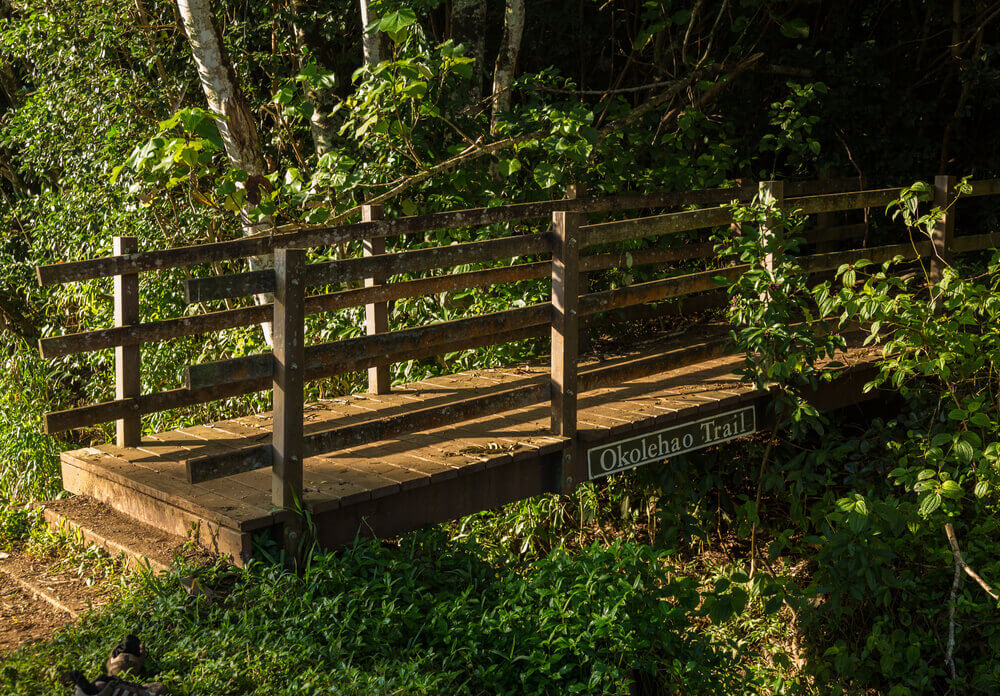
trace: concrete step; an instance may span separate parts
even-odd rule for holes
[[[77,533],[87,542],[102,548],[114,557],[122,556],[130,568],[149,567],[154,573],[169,570],[174,559],[182,550],[185,544],[184,537],[173,535],[129,517],[85,495],[77,495],[71,498],[46,502],[40,505],[47,523],[54,530],[62,529]]]

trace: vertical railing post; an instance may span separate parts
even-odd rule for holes
[[[944,215],[935,224],[932,234],[932,243],[933,249],[930,267],[930,278],[932,285],[941,282],[944,268],[951,265],[953,258],[953,244],[955,229],[955,219],[954,208],[950,207],[955,200],[956,177],[947,175],[937,175],[934,181],[934,206],[944,211]]]
[[[779,209],[782,207],[784,199],[784,181],[769,180],[760,182],[759,187],[759,199],[761,203],[767,204],[774,203]],[[773,231],[776,223],[773,218],[769,217],[765,223],[764,231],[762,229],[762,236],[766,239],[773,237]],[[773,272],[774,268],[774,258],[773,253],[767,253],[765,256],[764,266],[769,272]]]
[[[116,400],[139,397],[141,388],[140,365],[140,344],[133,344],[115,347],[115,366]],[[117,327],[139,324],[139,287],[138,274],[132,273],[114,276],[114,320]],[[139,413],[135,412],[116,422],[116,442],[119,447],[135,447],[141,443],[141,421]],[[138,249],[137,238],[128,236],[116,236],[113,240],[113,251],[116,256],[136,253]]]
[[[580,275],[579,270],[579,230],[583,217],[579,212],[555,211],[553,216],[552,269],[551,380],[551,425],[553,433],[572,439],[564,451],[560,469],[559,489],[568,493],[580,480],[583,469],[575,445],[577,426],[577,366],[579,351],[579,321],[578,308]]]
[[[579,340],[578,349],[580,353],[584,354],[589,353],[592,349],[590,323],[588,316],[579,318]],[[580,184],[572,184],[567,187],[566,195],[566,199],[573,200],[581,198],[586,195],[586,188]],[[581,271],[579,275],[579,294],[582,295],[589,293],[590,279],[590,274],[586,271]]]
[[[299,505],[303,506],[303,399],[304,347],[304,297],[303,276],[305,261],[305,250],[278,248],[274,253],[275,292],[274,298],[273,347],[274,352],[272,466],[272,502],[275,507],[292,511]],[[284,546],[291,558],[296,558],[299,545],[302,521],[293,511],[284,525]]]
[[[365,309],[365,325],[367,335],[386,333],[388,329],[388,310],[386,301],[366,304]],[[386,394],[390,392],[390,374],[388,365],[381,365],[368,368],[368,392],[375,394]],[[385,238],[381,236],[364,240],[363,245],[364,256],[380,255],[385,253]],[[370,222],[383,219],[384,215],[384,207],[380,205],[363,205],[362,210],[362,222]],[[365,278],[365,287],[371,287],[385,282],[385,277]]]
[[[769,180],[760,182],[758,199],[762,203],[767,204],[774,203],[780,210],[784,200],[784,181]],[[765,246],[769,246],[774,235],[774,230],[777,223],[770,215],[765,222],[761,233]],[[766,252],[764,260],[764,267],[771,275],[774,271],[774,252]],[[769,297],[769,293],[763,293],[761,299],[766,301]]]

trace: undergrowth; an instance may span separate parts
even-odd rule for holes
[[[315,554],[300,576],[273,565],[257,564],[241,572],[220,565],[138,580],[110,610],[92,614],[51,641],[19,651],[0,666],[7,694],[60,694],[59,669],[72,666],[96,675],[106,655],[109,642],[129,631],[140,630],[154,659],[148,670],[179,694],[343,694],[624,693],[637,681],[661,692],[683,688],[684,693],[751,693],[751,685],[736,664],[734,648],[725,637],[710,637],[695,630],[689,619],[698,602],[697,581],[676,573],[666,552],[628,542],[584,546],[571,554],[559,548],[528,564],[490,562],[484,549],[471,541],[452,541],[441,527],[404,536],[396,546],[362,539],[340,553]],[[213,595],[191,596],[180,583],[179,574],[194,572]]]

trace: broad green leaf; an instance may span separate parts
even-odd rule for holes
[[[510,158],[512,159],[501,160],[498,166],[498,171],[502,176],[506,178],[521,170],[522,166],[519,160],[515,158]]]
[[[961,486],[953,480],[947,480],[942,483],[942,495],[952,499],[957,499],[962,497],[963,493]]]
[[[535,181],[541,188],[546,189],[550,188],[559,183],[559,170],[554,166],[548,163],[542,163],[535,168],[533,172],[533,177]]]
[[[924,496],[921,502],[919,510],[921,515],[927,516],[934,512],[940,505],[942,499],[940,494],[935,493],[931,493],[925,496]]]
[[[381,20],[378,25],[379,30],[385,33],[391,38],[394,43],[399,43],[406,38],[406,29],[417,22],[415,13],[412,8],[404,7],[386,14]]]

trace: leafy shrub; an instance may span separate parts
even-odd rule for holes
[[[398,549],[363,539],[339,554],[314,555],[301,577],[274,566],[257,565],[245,572],[202,571],[202,583],[226,593],[217,602],[188,596],[175,577],[143,582],[113,610],[91,615],[47,644],[21,650],[4,665],[18,694],[57,692],[48,664],[75,664],[92,673],[100,670],[110,638],[140,627],[155,660],[152,669],[178,693],[197,694],[234,693],[284,694],[383,693],[484,694],[625,693],[635,675],[669,689],[682,688],[686,694],[744,692],[743,676],[733,671],[729,646],[709,642],[690,631],[687,617],[698,601],[693,582],[673,575],[664,555],[646,546],[627,544],[584,548],[572,556],[558,549],[529,567],[490,565],[477,545],[449,543],[441,530],[405,536]]]

